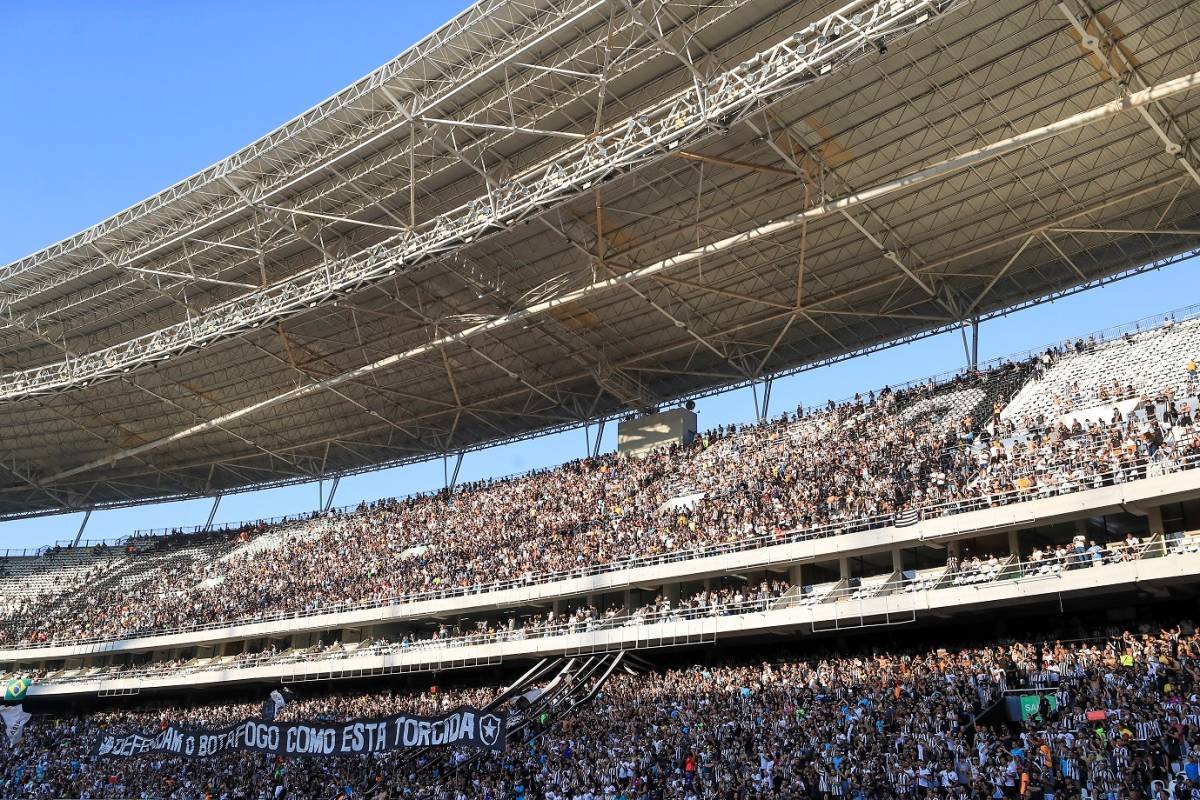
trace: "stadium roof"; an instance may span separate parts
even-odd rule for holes
[[[107,220],[0,271],[0,518],[189,497],[312,479],[441,455],[660,404],[935,331],[1181,258],[1200,242],[1196,67],[1200,4],[1174,0],[1099,3],[943,0],[858,0],[847,5],[779,0],[483,0],[382,68],[224,161]]]

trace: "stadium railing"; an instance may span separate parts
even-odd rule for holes
[[[332,604],[315,609],[263,614],[228,620],[181,625],[142,631],[132,630],[119,635],[51,640],[32,643],[14,643],[10,649],[31,650],[67,645],[80,645],[218,629],[244,624],[261,623],[400,606],[424,601],[472,596],[650,566],[671,564],[773,546],[896,526],[897,514],[890,513],[795,530],[777,535],[770,534],[668,553],[637,557],[520,577],[438,589],[357,603]],[[1181,456],[1131,459],[1118,469],[1087,473],[1084,481],[1048,490],[1012,490],[959,499],[920,508],[919,521],[1033,501],[1193,469],[1200,465],[1200,452]]]
[[[64,684],[97,680],[134,679],[190,675],[212,671],[345,660],[361,657],[411,653],[435,653],[466,647],[558,637],[631,627],[700,620],[840,603],[843,611],[857,603],[860,615],[867,616],[866,602],[876,596],[903,594],[914,584],[927,584],[924,579],[910,578],[881,582],[878,594],[859,596],[857,587],[840,586],[813,596],[787,594],[737,602],[724,602],[703,608],[687,606],[654,612],[651,606],[609,617],[414,640],[406,643],[375,640],[359,643],[349,652],[336,643],[322,649],[311,648],[205,659],[197,667],[182,663],[152,665],[138,668],[112,667],[57,671],[72,673],[59,678],[53,672],[38,680],[46,684]],[[1150,558],[1200,553],[1200,532],[1166,539],[1156,536],[1131,546],[1121,543],[1105,547],[1097,553],[1086,553],[1058,559],[1052,557],[1035,560],[1009,555],[993,567],[975,571],[946,569],[932,585],[921,586],[920,591],[936,592],[944,589],[983,588],[1001,583],[1056,580],[1073,571],[1101,569]]]

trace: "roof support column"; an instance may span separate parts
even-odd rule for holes
[[[604,432],[606,421],[605,417],[597,420],[595,436],[591,436],[589,423],[585,421],[584,425],[585,439],[585,455],[594,458],[598,457]]]
[[[751,382],[751,387],[756,416],[756,420],[760,423],[764,422],[767,418],[769,414],[769,407],[771,392],[774,380],[774,376],[767,376],[760,381],[756,380]],[[761,402],[758,389],[760,382],[762,386]]]
[[[339,485],[341,476],[339,475],[334,477],[328,494],[324,499],[321,509],[322,513],[327,513],[331,508],[337,489]]]
[[[966,360],[968,369],[974,370],[978,368],[979,319],[976,315],[960,326]],[[971,333],[969,342],[967,333],[968,327]]]
[[[204,532],[209,532],[212,528],[213,522],[223,496],[222,494],[217,494],[214,498],[214,502],[211,508],[207,519],[203,529]]]
[[[973,317],[971,323],[972,336],[971,357],[971,367],[977,370],[979,362],[978,356],[979,348],[979,333],[980,321],[978,317]]]
[[[456,485],[464,455],[464,451],[457,451],[453,471],[449,471],[449,454],[443,455],[444,481],[446,492],[452,492]]]
[[[82,537],[93,510],[90,508],[85,511],[83,519],[79,528],[77,534],[72,543],[72,548],[77,547]]]
[[[592,450],[592,457],[594,458],[598,457],[601,447],[606,421],[606,419],[601,418],[598,423],[595,439]]]

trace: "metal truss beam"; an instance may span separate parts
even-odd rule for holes
[[[375,146],[411,126],[411,122],[388,101],[390,110],[381,123],[374,119],[352,125],[349,134],[342,133],[337,146],[327,143],[315,154],[306,145],[300,163],[287,162],[286,169],[278,170],[278,158],[265,174],[245,172],[254,183],[253,195],[260,201],[282,202],[282,196],[297,185],[296,170],[301,169],[298,177],[307,180],[323,171],[336,175],[340,182],[323,182],[288,199],[293,213],[304,207],[330,200],[336,191],[349,187],[366,202],[344,209],[343,218],[376,206],[395,220],[394,214],[378,203],[378,198],[367,195],[358,187],[358,181],[393,166],[407,164],[409,193],[410,227],[415,225],[415,168],[413,157],[418,142],[410,137],[406,146],[393,145],[340,169],[336,164],[369,145]],[[194,214],[157,232],[159,239],[147,244],[139,240],[124,244],[118,253],[124,266],[161,254],[166,260],[156,266],[170,269],[187,257],[163,252],[177,245],[185,250],[188,242],[202,243],[210,248],[228,247],[251,252],[258,251],[232,242],[251,232],[255,226],[244,218],[245,203],[239,197],[223,214],[193,224]],[[535,89],[543,72],[577,72],[544,66],[538,71],[521,74],[513,81],[508,70],[524,63],[500,60],[497,70],[484,69],[471,78],[481,77],[493,71],[503,72],[504,92],[493,92],[484,103],[468,112],[469,118],[485,118],[505,106],[514,121],[512,94]],[[21,289],[0,297],[0,308],[30,300],[42,293],[80,279],[95,269],[95,263],[82,262],[61,268],[47,276],[24,284]],[[433,97],[419,111],[433,109],[465,88],[447,75],[433,80],[397,78],[407,98]],[[608,0],[591,0],[573,14],[544,29],[538,26],[544,22],[522,24],[522,30],[542,31],[542,35],[522,45],[525,51],[567,29],[580,33],[579,23]],[[574,46],[555,53],[556,64],[570,63],[601,47],[601,43],[585,36]],[[622,66],[625,71],[652,58],[651,52],[634,51]],[[716,15],[705,24],[734,12],[738,6],[750,0],[733,0],[718,7]],[[218,242],[201,238],[196,232],[225,223]],[[96,292],[96,297],[128,284],[115,277],[105,281]],[[433,83],[446,90],[438,96],[414,92],[414,85],[426,90]],[[430,163],[421,180],[429,178],[446,168]],[[485,145],[487,134],[469,143],[472,147]],[[64,305],[58,303],[41,313],[57,313]],[[511,7],[530,0],[501,0]],[[382,80],[376,88],[383,95],[388,80]],[[554,14],[569,14],[570,8],[554,9]],[[494,135],[495,140],[511,135],[511,131]],[[394,179],[385,178],[385,186],[375,187],[383,191]],[[566,98],[567,102],[579,95],[571,91]],[[364,133],[373,133],[368,139],[359,141]],[[635,24],[630,20],[620,27],[625,28]],[[226,204],[229,198],[218,198],[217,202]],[[337,149],[343,143],[348,149]]]
[[[1200,255],[1200,251],[1193,250],[1144,264],[1070,288],[982,314],[979,321],[996,318],[1161,268]],[[854,350],[839,353],[795,367],[766,373],[777,379],[805,372],[923,339],[955,329],[960,325],[956,322],[948,322],[899,338],[865,345]],[[514,435],[506,435],[501,442],[487,440],[462,448],[465,453],[493,447],[501,443],[513,443],[578,428],[583,425],[583,420],[555,421],[548,427]],[[417,451],[412,455],[326,473],[324,477],[349,476],[441,458],[441,452]],[[750,382],[737,375],[703,372],[698,374],[718,381],[710,387],[685,394],[672,399],[699,399],[734,389],[750,386]],[[98,509],[119,508],[208,496],[201,492],[177,492],[148,498],[133,498],[96,504],[91,507]],[[226,493],[239,493],[311,482],[312,476],[288,476],[226,490]],[[58,514],[79,509],[71,508],[15,512],[0,515],[0,519],[16,519]],[[621,410],[600,419],[617,419],[628,412]],[[635,368],[632,363],[621,365],[627,369]],[[954,257],[966,257],[966,252]]]
[[[345,372],[288,390],[169,435],[60,472],[45,481],[50,483],[153,450],[227,424],[234,420],[263,411],[280,403],[290,402],[428,355],[436,356],[439,350],[552,311],[561,307],[695,261],[707,255],[736,247],[801,223],[810,217],[837,211],[845,199],[798,212],[779,221],[755,228],[608,278],[469,326],[459,331],[438,336],[427,342]],[[963,154],[885,184],[887,192],[878,187],[856,192],[851,198],[874,198],[953,172],[984,160],[1134,108],[1155,99],[1185,91],[1200,84],[1200,72],[1143,91],[1051,124]]]
[[[279,192],[321,170],[333,154],[341,157],[370,146],[391,129],[388,125],[365,136],[361,126],[355,124],[315,149],[312,138],[340,114],[361,107],[382,84],[404,80],[417,106],[432,108],[461,92],[471,82],[516,61],[561,30],[574,26],[580,19],[604,6],[607,0],[580,0],[567,4],[553,3],[541,8],[527,0],[481,0],[385,65],[235,154],[80,233],[0,269],[0,282],[9,282],[57,258],[62,257],[193,195],[203,195],[209,202],[206,217],[186,219],[186,226],[207,227],[240,203],[240,199],[226,195],[214,206],[211,199],[222,196],[212,190],[224,179],[253,169],[263,161],[289,164],[282,183],[271,187],[271,193]],[[464,53],[463,41],[471,41],[470,57],[453,64],[441,52]],[[295,157],[287,149],[296,144],[305,156]],[[434,65],[439,78],[434,81],[426,78]],[[514,30],[507,30],[503,24],[508,21]]]
[[[1119,195],[1113,196],[1099,204],[1044,221],[1031,230],[1010,234],[937,261],[929,267],[941,267],[953,260],[976,256],[986,250],[1008,242],[1026,239],[1031,235],[1046,229],[1054,229],[1082,216],[1089,216],[1109,206],[1126,202],[1150,191],[1156,191],[1169,188],[1173,184],[1180,184],[1183,177],[1171,179],[1147,186]],[[811,305],[806,308],[816,313],[842,313],[820,309],[820,304],[832,302],[841,295],[834,295],[812,300],[817,305]],[[716,378],[724,383],[736,377],[735,375],[713,375],[709,377]],[[1104,233],[1108,231],[1093,228],[1088,230],[1093,233]],[[1163,229],[1160,233],[1169,234],[1171,229]],[[497,433],[506,436],[506,432],[497,429]],[[936,322],[945,320],[928,319],[928,321]]]
[[[1106,77],[1118,83],[1123,94],[1126,90],[1126,83],[1130,79],[1143,89],[1148,88],[1138,68],[1123,52],[1120,45],[1086,3],[1080,2],[1090,15],[1088,23],[1095,22],[1109,45],[1107,52],[1101,46],[1101,39],[1090,32],[1065,2],[1060,2],[1056,5],[1080,37],[1080,46],[1094,55],[1103,67],[1102,73],[1107,73]],[[1195,157],[1194,147],[1188,140],[1171,114],[1158,101],[1137,108],[1139,115],[1164,146],[1165,154],[1176,160],[1177,164],[1200,186],[1200,173],[1189,159]],[[1151,113],[1152,107],[1163,117],[1162,124]]]
[[[488,197],[476,199],[413,230],[397,234],[352,255],[327,261],[270,287],[221,304],[203,314],[112,347],[0,377],[0,401],[80,387],[297,314],[337,296],[348,294],[398,272],[455,250],[580,194],[594,185],[658,159],[688,143],[697,142],[774,103],[786,95],[875,50],[881,40],[891,40],[927,24],[969,0],[856,0],[711,80],[693,86],[494,188]]]

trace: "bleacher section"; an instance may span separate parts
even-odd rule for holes
[[[464,617],[453,629],[444,625],[432,632],[416,628],[402,637],[316,643],[306,647],[274,648],[223,656],[180,658],[144,664],[125,663],[87,668],[65,667],[35,673],[39,684],[57,691],[94,688],[100,682],[153,679],[182,686],[215,675],[224,680],[237,680],[244,674],[293,674],[308,664],[330,672],[406,659],[415,670],[423,663],[432,670],[464,649],[528,642],[529,652],[547,652],[541,641],[555,637],[598,634],[624,628],[661,629],[657,636],[662,639],[672,628],[700,620],[746,616],[750,631],[794,624],[790,611],[812,612],[814,619],[844,620],[863,611],[878,614],[871,602],[893,597],[902,602],[891,606],[895,612],[919,594],[930,593],[920,601],[932,608],[942,607],[941,594],[961,596],[961,589],[981,590],[1005,583],[1016,587],[1031,580],[1041,594],[1053,594],[1066,579],[1084,576],[1090,586],[1123,580],[1129,566],[1144,561],[1186,559],[1192,570],[1200,569],[1200,531],[1166,541],[1158,537],[1134,543],[1120,543],[1078,556],[1064,548],[1054,551],[987,557],[956,567],[863,578],[856,587],[839,580],[810,586],[779,587],[768,597],[740,599],[728,594],[720,604],[685,602],[674,607],[653,603],[634,610],[625,609],[608,614],[570,612],[557,621],[541,617],[497,624]]]
[[[0,630],[12,631],[22,619],[24,635],[36,637],[39,630],[63,625],[68,626],[88,616],[90,599],[102,593],[121,596],[151,598],[193,583],[197,571],[216,561],[236,545],[236,539],[228,535],[190,537],[177,542],[126,542],[129,552],[112,548],[58,548],[38,557],[12,560],[22,562],[15,569],[26,574],[22,585],[36,589],[26,593],[21,613],[10,615],[3,623]]]
[[[1003,418],[1019,421],[1042,415],[1052,420],[1069,413],[1092,411],[1091,418],[1107,420],[1115,403],[1121,400],[1135,400],[1144,395],[1156,400],[1168,388],[1173,389],[1177,398],[1196,393],[1186,387],[1197,378],[1185,370],[1189,361],[1200,358],[1200,318],[1128,334],[1107,342],[1081,340],[1053,362],[1041,377],[1027,383],[1002,413]]]
[[[1028,417],[1048,391],[1077,384],[1081,373],[1100,371],[1126,383],[1123,392],[1158,392],[1173,368],[1182,383],[1200,323],[1189,321],[1103,342],[1077,346],[986,370],[862,395],[844,403],[751,426],[712,430],[688,447],[651,453],[641,460],[611,456],[565,465],[555,471],[461,487],[454,492],[379,503],[353,512],[257,530],[246,542],[225,534],[203,538],[176,536],[136,543],[135,553],[62,549],[35,559],[9,559],[7,584],[14,587],[0,634],[9,644],[38,645],[143,635],[164,629],[365,605],[560,580],[575,574],[621,568],[636,558],[683,558],[881,527],[1073,492],[1190,468],[1196,457],[1195,420],[1172,417],[1161,425],[1140,407],[1104,430],[1092,428],[1077,445],[1065,427],[1017,428],[1011,420]],[[850,588],[860,600],[884,591],[872,582],[850,587],[843,580],[798,590],[797,603],[821,603],[833,592]],[[958,574],[949,582],[987,582],[992,576]],[[1153,364],[1142,386],[1136,369],[1115,366]],[[1166,401],[1152,411],[1166,417]]]
[[[3,559],[3,570],[0,574],[0,596],[7,600],[15,598],[29,598],[44,594],[58,594],[86,582],[94,573],[113,569],[122,559],[121,553],[108,548],[53,548],[38,556],[27,556]]]

